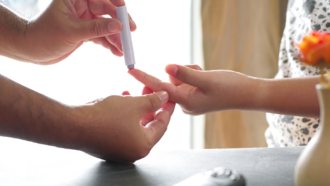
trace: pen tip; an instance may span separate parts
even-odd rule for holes
[[[128,67],[127,65],[128,69],[134,69],[134,65],[128,65]]]

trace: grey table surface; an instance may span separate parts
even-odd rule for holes
[[[74,186],[97,186],[120,185],[155,185],[160,186],[173,185],[193,175],[205,170],[220,166],[235,169],[243,174],[247,181],[247,186],[294,186],[293,177],[295,163],[304,147],[272,148],[223,149],[205,150],[184,150],[176,151],[152,152],[145,158],[131,165],[108,163],[88,155],[81,152],[50,147],[35,148],[31,148],[27,145],[19,148],[14,145],[3,147],[0,142],[0,186],[53,186],[57,185]]]

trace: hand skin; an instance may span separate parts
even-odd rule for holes
[[[50,6],[42,13],[38,16],[30,20],[26,20],[18,16],[5,7],[0,4],[0,54],[20,61],[29,62],[44,65],[54,64],[66,58],[86,41],[92,41],[112,51],[113,55],[123,56],[121,42],[119,33],[122,29],[122,25],[116,18],[116,7],[125,5],[124,0],[53,0]],[[130,17],[130,22],[131,32],[137,28],[134,22]],[[102,15],[109,15],[113,18],[103,18]]]
[[[144,96],[130,97],[128,92],[124,92],[122,96],[111,96],[85,105],[72,107],[62,104],[18,84],[0,75],[0,135],[10,137],[16,138],[59,147],[80,150],[99,158],[114,162],[131,163],[146,156],[154,145],[158,142],[165,132],[176,104],[168,102],[168,94],[163,91],[155,93],[145,86],[143,92]]]
[[[143,72],[138,69],[130,70],[129,73],[142,83],[154,91],[159,91],[164,90],[168,92],[170,96],[170,101],[180,105],[184,113],[192,115],[198,115],[213,112],[227,110],[241,110],[258,111],[289,115],[319,118],[320,112],[315,86],[319,81],[320,76],[296,78],[274,79],[264,79],[247,76],[237,72],[224,70],[204,71],[197,65],[191,65],[183,66],[171,64],[167,66],[165,70],[170,76],[170,83],[163,82],[154,77]]]

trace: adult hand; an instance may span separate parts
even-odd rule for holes
[[[154,93],[149,88],[145,87],[143,91],[143,96],[134,97],[130,96],[128,92],[124,92],[122,96],[111,96],[105,99],[95,101],[87,105],[81,107],[75,108],[75,111],[81,119],[83,130],[78,140],[81,145],[79,149],[87,153],[102,159],[111,161],[131,163],[146,156],[152,148],[161,138],[167,129],[171,116],[174,110],[175,104],[168,101],[168,93],[164,91]]]
[[[170,83],[163,82],[158,79],[139,70],[138,69],[130,70],[129,73],[142,83],[154,91],[166,90],[170,96],[170,101],[177,103],[180,105],[184,113],[192,115],[197,115],[216,111],[232,109],[243,109],[249,105],[253,101],[251,94],[253,94],[256,86],[252,78],[236,72],[223,70],[211,71],[203,71],[199,66],[195,65],[179,66],[181,65],[169,65],[166,67],[166,71],[170,76]]]
[[[67,57],[86,41],[92,41],[110,50],[115,55],[122,56],[122,47],[119,33],[122,28],[121,22],[117,20],[116,11],[116,7],[125,5],[124,0],[54,0],[46,10],[41,14],[27,23],[25,33],[24,31],[25,40],[24,47],[20,53],[24,55],[20,57],[31,62],[43,65],[47,65],[59,62]],[[133,31],[137,28],[134,22],[130,17],[130,23],[131,31]],[[101,15],[109,15],[113,18],[105,18]]]

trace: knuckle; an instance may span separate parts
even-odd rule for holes
[[[96,20],[92,22],[91,25],[90,30],[89,30],[91,34],[91,35],[95,35],[99,37],[101,36],[102,32],[101,22],[97,20]]]
[[[156,85],[156,89],[158,90],[162,90],[163,88],[163,82],[161,80],[157,80]]]

